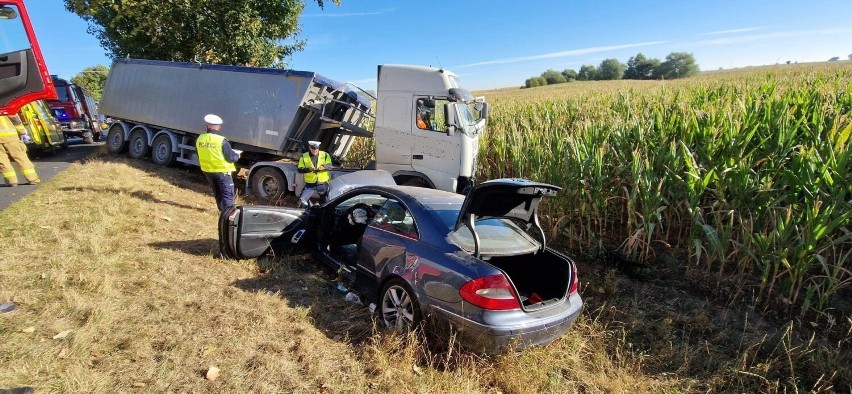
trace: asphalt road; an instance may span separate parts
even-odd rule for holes
[[[45,182],[67,168],[73,163],[80,161],[95,151],[98,146],[104,145],[104,142],[99,142],[92,144],[84,144],[81,139],[70,139],[68,147],[59,151],[53,155],[48,154],[38,155],[30,154],[30,157],[36,168],[36,171],[42,181]],[[32,192],[41,185],[26,185],[22,184],[15,187],[6,187],[2,180],[0,180],[0,210],[2,210],[23,197]],[[15,164],[17,171],[19,182],[27,182]]]

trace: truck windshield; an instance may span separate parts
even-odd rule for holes
[[[457,76],[453,75],[449,75],[448,78],[450,84],[450,88],[462,88],[461,82],[459,78]]]
[[[56,88],[56,92],[58,97],[58,101],[63,102],[65,102],[70,101],[68,97],[68,95],[67,86],[64,86],[58,85],[54,88]]]
[[[459,113],[460,125],[463,129],[463,133],[471,135],[476,133],[476,128],[475,126],[478,119],[471,113],[472,103],[467,105],[458,105]]]

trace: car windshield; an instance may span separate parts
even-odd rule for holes
[[[540,244],[522,229],[510,220],[492,218],[476,221],[474,224],[480,239],[480,254],[484,256],[500,256],[530,253],[540,248]],[[463,226],[457,230],[453,231],[462,204],[442,204],[444,205],[430,207],[431,213],[446,226],[449,240],[464,250],[472,253],[476,250],[472,234],[467,226]]]

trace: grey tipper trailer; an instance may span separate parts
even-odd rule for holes
[[[299,193],[304,178],[297,170],[297,160],[307,148],[308,140],[321,141],[321,149],[340,159],[345,157],[357,136],[375,138],[375,165],[368,167],[389,172],[398,184],[416,185],[463,193],[474,185],[480,134],[484,133],[488,109],[487,102],[464,89],[457,75],[446,69],[408,65],[384,64],[377,67],[377,89],[375,98],[350,84],[341,84],[314,72],[130,59],[114,60],[103,94],[100,112],[114,119],[107,136],[107,147],[114,153],[124,152],[136,159],[148,157],[156,164],[170,165],[176,162],[198,165],[194,139],[205,131],[204,116],[212,112],[223,118],[222,133],[236,149],[243,150],[238,166],[248,168],[245,191],[271,203],[290,193]],[[419,120],[423,116],[430,120],[428,126]],[[332,177],[347,170],[337,169]]]
[[[113,62],[103,93],[99,112],[116,120],[109,129],[106,143],[113,153],[127,151],[131,157],[142,158],[150,154],[153,162],[167,166],[176,162],[198,165],[194,144],[196,136],[205,132],[204,116],[212,112],[223,118],[222,133],[236,149],[244,151],[240,160],[246,164],[263,160],[296,159],[306,150],[308,140],[321,140],[321,148],[337,157],[344,157],[356,136],[372,137],[372,132],[360,127],[369,116],[371,103],[347,86],[313,72],[189,63],[128,59],[120,59]]]

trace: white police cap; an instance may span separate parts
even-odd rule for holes
[[[308,143],[309,147],[313,147],[318,148],[320,147],[320,142],[318,141],[308,141]]]
[[[223,123],[222,119],[218,115],[212,114],[208,114],[204,117],[204,121],[208,124],[213,125],[220,125]]]

